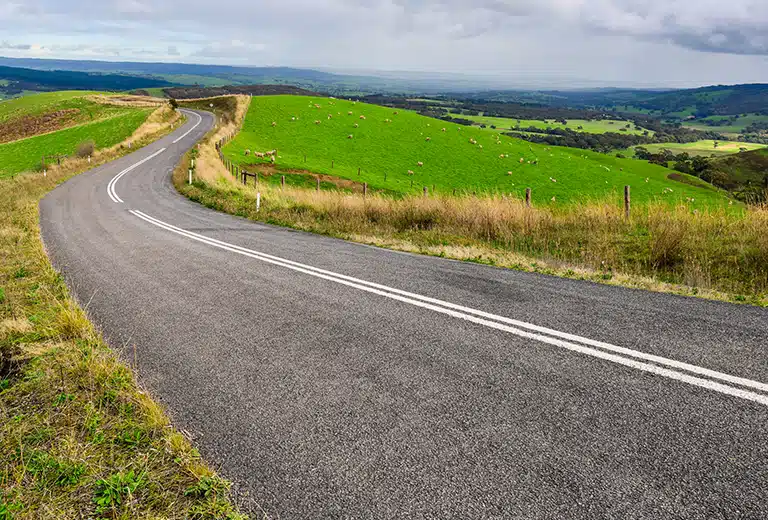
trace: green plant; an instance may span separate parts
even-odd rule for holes
[[[115,510],[138,489],[144,484],[144,475],[136,475],[135,470],[131,470],[126,473],[119,472],[111,475],[105,479],[101,479],[97,481],[93,500],[97,507],[97,513],[103,513],[109,510]]]

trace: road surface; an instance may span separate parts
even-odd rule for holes
[[[111,345],[131,357],[136,346],[139,380],[167,407],[175,425],[191,433],[204,456],[235,482],[246,508],[282,518],[607,518],[768,519],[768,310],[657,294],[384,250],[256,223],[208,210],[178,195],[168,177],[180,158],[213,124],[212,116],[200,112],[170,136],[121,159],[78,176],[58,187],[41,202],[41,226],[47,252]]]

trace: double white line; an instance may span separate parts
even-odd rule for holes
[[[176,144],[192,132],[202,121],[202,117],[198,114],[194,112],[182,111],[185,113],[193,114],[193,115],[197,116],[198,120],[188,131],[173,141],[173,144]]]
[[[117,194],[115,190],[116,183],[126,174],[165,151],[167,148],[162,148],[153,154],[127,168],[113,177],[108,184],[107,189],[108,194],[112,201],[118,203],[123,203],[123,201]]]
[[[132,214],[153,225],[187,238],[221,249],[312,276],[450,316],[480,325],[583,354],[727,395],[744,399],[768,406],[768,384],[727,374],[666,358],[547,328],[386,286],[314,267],[256,251],[191,232],[162,221],[137,210],[130,210]]]

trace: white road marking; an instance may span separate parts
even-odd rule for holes
[[[192,112],[182,111],[185,113],[190,113],[198,117],[198,120],[196,124],[185,133],[172,142],[174,143],[172,144],[176,144],[192,132],[202,121],[202,117],[198,114],[194,112]]]
[[[637,361],[641,359],[761,391],[768,391],[767,384],[718,372],[693,365],[573,335],[473,309],[328,271],[291,261],[197,234],[172,225],[136,210],[130,210],[132,214],[153,225],[199,242],[275,265],[375,294],[516,335],[580,353],[724,394],[752,401],[768,406],[768,396],[653,364]],[[599,348],[589,348],[587,344]]]
[[[112,201],[118,203],[123,203],[123,200],[116,194],[115,187],[116,183],[126,174],[139,166],[152,159],[166,150],[166,148],[162,148],[153,154],[127,168],[116,175],[110,181],[107,188],[108,194]]]

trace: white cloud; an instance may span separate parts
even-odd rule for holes
[[[9,48],[38,42],[55,55],[77,58],[77,51],[64,46],[85,45],[84,57],[90,57],[100,48],[108,59],[117,49],[123,59],[145,59],[151,51],[159,59],[221,63],[367,69],[442,71],[496,74],[512,78],[579,78],[652,84],[715,82],[768,81],[768,3],[764,0],[449,0],[230,0],[224,3],[207,0],[109,0],[94,3],[78,0],[9,0],[0,4],[0,25],[4,27],[5,54],[23,55],[33,49]]]

